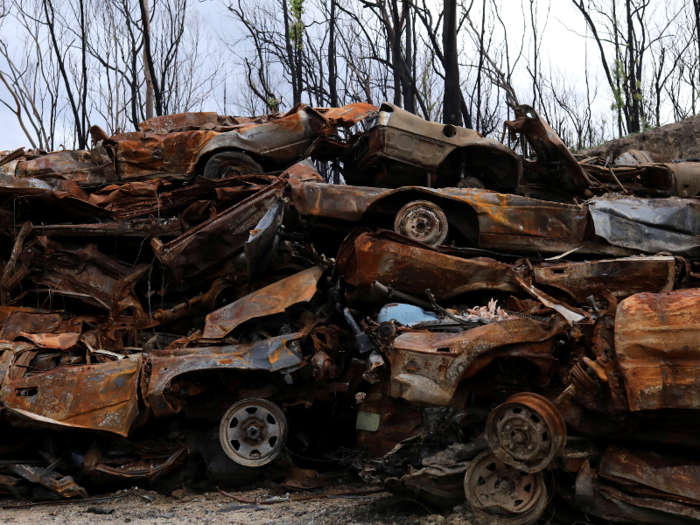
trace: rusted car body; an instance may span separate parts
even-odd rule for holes
[[[344,158],[344,176],[351,184],[387,187],[416,186],[439,187],[457,186],[509,190],[515,189],[522,174],[522,164],[519,157],[511,150],[496,140],[484,137],[474,130],[426,121],[392,104],[383,103],[378,113],[365,121],[368,130],[357,139],[351,150]]]
[[[579,253],[621,256],[666,251],[683,255],[697,255],[698,249],[696,233],[700,217],[698,203],[693,199],[595,199],[587,205],[572,205],[470,188],[443,188],[409,187],[387,189],[332,185],[310,181],[292,187],[292,200],[300,215],[316,220],[311,226],[338,228],[344,226],[347,232],[357,223],[395,230],[419,242],[427,230],[439,228],[449,232],[445,242],[459,247],[481,249],[503,254],[523,254],[538,253],[556,255],[576,249]],[[396,218],[421,212],[403,212],[414,201],[427,202],[444,213],[444,219],[428,222],[420,233],[396,226]]]

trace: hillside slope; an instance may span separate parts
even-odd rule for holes
[[[675,159],[700,158],[700,114],[675,123],[670,124],[641,133],[610,141],[600,146],[577,152],[579,154],[607,158],[609,154],[613,159],[622,153],[632,149],[649,151]]]

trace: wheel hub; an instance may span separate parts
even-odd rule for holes
[[[263,399],[247,399],[234,404],[223,416],[220,426],[219,436],[222,447],[226,453],[231,459],[240,464],[253,467],[265,465],[275,459],[284,447],[287,434],[287,424],[283,413],[275,404]]]
[[[393,230],[415,241],[421,242],[432,246],[436,246],[444,242],[448,232],[448,221],[444,212],[440,207],[433,203],[428,201],[414,201],[401,208],[396,217]]]
[[[512,397],[492,411],[487,421],[487,437],[494,454],[506,464],[527,472],[537,472],[542,470],[562,452],[566,442],[566,426],[559,412],[551,402],[541,396],[530,393],[521,393]]]
[[[492,521],[497,516],[501,523],[512,525],[521,525],[534,522],[543,513],[547,500],[547,493],[542,473],[531,474],[522,472],[505,464],[489,450],[483,452],[472,461],[465,476],[465,497],[475,513]]]

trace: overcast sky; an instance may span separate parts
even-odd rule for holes
[[[548,64],[566,73],[571,80],[582,79],[584,72],[584,59],[586,55],[586,39],[582,36],[585,32],[585,25],[582,17],[569,1],[559,0],[552,0],[551,11],[543,42],[541,59],[544,63],[543,69],[549,69]],[[0,106],[0,150],[10,150],[29,145],[13,114],[5,106]],[[211,31],[220,34],[225,31],[227,24],[234,24],[225,17],[225,7],[218,0],[209,0],[195,4],[194,8],[198,10],[202,16],[204,23],[209,25]],[[502,12],[513,41],[519,42],[522,26],[521,2],[517,0],[502,0],[503,8]],[[2,36],[12,48],[18,38],[10,17],[7,18],[2,31]],[[604,111],[611,104],[606,91],[601,85],[600,94],[594,104],[598,110]],[[588,42],[589,58],[594,74],[599,71],[597,50]],[[547,1],[540,1],[540,17],[543,25]],[[217,111],[213,101],[210,107],[203,107],[204,111]],[[5,96],[4,86],[0,86],[0,92]]]

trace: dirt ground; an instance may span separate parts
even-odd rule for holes
[[[245,505],[219,493],[189,494],[179,499],[136,488],[111,494],[106,496],[123,496],[116,500],[82,502],[78,500],[63,505],[52,504],[0,510],[0,523],[18,525],[47,525],[51,523],[90,524],[174,524],[197,523],[217,524],[324,525],[390,525],[476,525],[465,506],[439,514],[416,501],[398,498],[386,493],[358,496],[351,496],[267,505]],[[312,491],[290,493],[291,497],[303,495],[331,493],[368,489],[366,485],[338,485]],[[258,500],[277,496],[279,491],[262,487],[232,493],[245,499]],[[0,500],[0,506],[17,505],[12,499]]]

